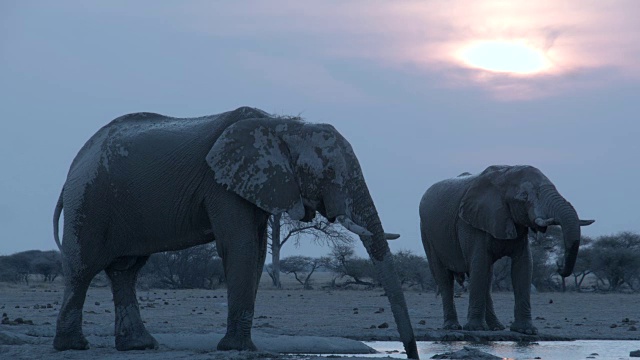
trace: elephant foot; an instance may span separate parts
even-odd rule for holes
[[[528,335],[534,335],[538,334],[538,329],[534,326],[533,325],[530,320],[528,321],[517,321],[511,324],[510,329],[512,331],[522,333]]]
[[[505,327],[498,319],[491,321],[487,321],[487,324],[490,330],[494,331],[498,331],[506,329],[505,328]]]
[[[456,320],[446,320],[444,323],[442,328],[445,330],[461,330],[462,328],[458,321]]]
[[[232,350],[236,350],[257,351],[257,347],[253,343],[250,337],[245,337],[225,335],[220,341],[217,346],[217,350],[225,351]]]
[[[115,344],[118,351],[140,350],[157,349],[159,346],[158,342],[147,332],[145,330],[144,333],[139,336],[134,337],[132,336],[116,335]]]
[[[472,320],[466,323],[463,328],[464,330],[475,331],[483,331],[489,330],[489,328],[485,322],[483,321],[476,320]]]
[[[85,350],[89,349],[89,343],[86,339],[82,334],[72,335],[62,335],[56,334],[54,338],[53,345],[54,349],[59,351],[72,350]]]

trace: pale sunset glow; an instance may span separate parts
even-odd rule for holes
[[[479,41],[466,46],[458,53],[459,59],[467,66],[492,72],[522,75],[531,75],[544,72],[550,68],[551,64],[543,52],[527,45],[523,42],[499,41]]]

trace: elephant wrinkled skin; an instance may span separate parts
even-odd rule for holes
[[[115,334],[117,350],[157,348],[157,343],[143,325],[135,293],[137,273],[152,253],[179,249],[214,241],[222,258],[228,286],[228,317],[226,334],[217,346],[221,350],[255,350],[251,337],[255,298],[267,250],[267,220],[270,215],[286,211],[295,220],[310,221],[317,211],[331,221],[338,221],[359,235],[377,269],[390,302],[400,335],[409,357],[418,358],[415,340],[404,297],[396,274],[386,238],[394,236],[385,234],[356,157],[349,143],[331,125],[307,123],[295,118],[275,117],[257,109],[242,107],[233,111],[205,117],[179,119],[152,113],[136,113],[117,118],[97,132],[81,149],[72,163],[54,214],[54,234],[63,256],[65,291],[57,323],[54,347],[59,350],[89,348],[82,331],[82,310],[89,283],[98,272],[105,270],[111,282],[115,307]],[[58,239],[58,222],[64,206],[63,242]]]
[[[590,225],[593,221],[580,220],[573,206],[560,195],[553,184],[542,172],[531,166],[490,166],[480,174],[474,175],[464,173],[457,177],[436,183],[427,190],[422,198],[419,209],[422,240],[431,271],[442,296],[445,329],[460,329],[453,298],[453,280],[468,273],[470,280],[467,322],[463,329],[470,330],[501,330],[505,328],[495,315],[491,295],[492,268],[495,261],[504,256],[509,256],[512,261],[511,271],[515,300],[514,321],[511,325],[510,330],[528,334],[536,334],[537,330],[531,321],[530,290],[532,274],[532,261],[527,238],[528,230],[544,232],[550,224],[562,226],[565,247],[564,264],[560,274],[565,277],[571,274],[575,263],[580,241],[580,226]]]

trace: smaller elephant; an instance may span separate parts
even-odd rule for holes
[[[496,316],[491,296],[492,271],[494,262],[507,255],[512,259],[511,272],[515,299],[514,320],[509,330],[527,334],[538,334],[531,320],[530,291],[532,276],[532,260],[528,240],[528,230],[544,233],[549,225],[558,225],[562,227],[565,249],[563,268],[559,272],[564,278],[572,273],[580,243],[580,226],[590,225],[594,220],[580,220],[573,206],[559,194],[553,183],[537,168],[530,166],[490,166],[480,174],[474,175],[467,173],[434,184],[423,195],[419,208],[422,241],[428,260],[430,269],[442,296],[444,319],[443,329],[461,329],[453,300],[453,280],[468,273],[470,279],[469,290],[469,305],[465,330],[501,330],[505,328]]]

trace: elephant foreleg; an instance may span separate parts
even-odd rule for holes
[[[486,302],[485,306],[486,306],[485,314],[486,322],[490,330],[496,331],[499,330],[504,330],[505,326],[500,322],[495,313],[494,307],[492,299],[492,288],[493,270],[493,266],[491,266],[489,274],[489,281]]]
[[[157,348],[159,343],[149,334],[142,321],[139,310],[135,287],[138,273],[148,259],[148,255],[143,257],[135,257],[121,258],[117,259],[104,270],[111,281],[111,285],[115,307],[115,342],[117,350],[123,351],[130,350],[140,350]]]
[[[238,244],[226,245],[221,253],[227,281],[228,314],[226,335],[220,341],[217,347],[218,350],[257,350],[251,339],[251,331],[254,314],[255,299],[265,257],[262,250],[256,245],[260,241],[255,235],[250,238],[254,244],[238,247]]]
[[[512,257],[512,265],[511,270],[512,284],[514,291],[515,304],[514,311],[514,320],[509,330],[531,335],[539,333],[537,329],[533,324],[532,320],[530,300],[530,293],[532,277],[532,260],[529,248],[528,243],[524,240],[521,250],[516,253],[518,254]]]
[[[257,289],[266,256],[266,228],[269,214],[233,194],[227,192],[220,194],[224,199],[218,199],[218,203],[227,204],[224,208],[211,206],[209,210],[214,233],[218,246],[218,252],[222,259],[226,277],[228,309],[227,328],[226,334],[217,345],[217,350],[258,350],[251,339],[251,333]]]
[[[482,253],[476,253],[472,259],[470,268],[469,303],[467,321],[463,328],[466,330],[488,330],[486,318],[487,301],[490,283],[489,277],[491,266],[488,255],[481,252],[484,250],[478,250]]]

